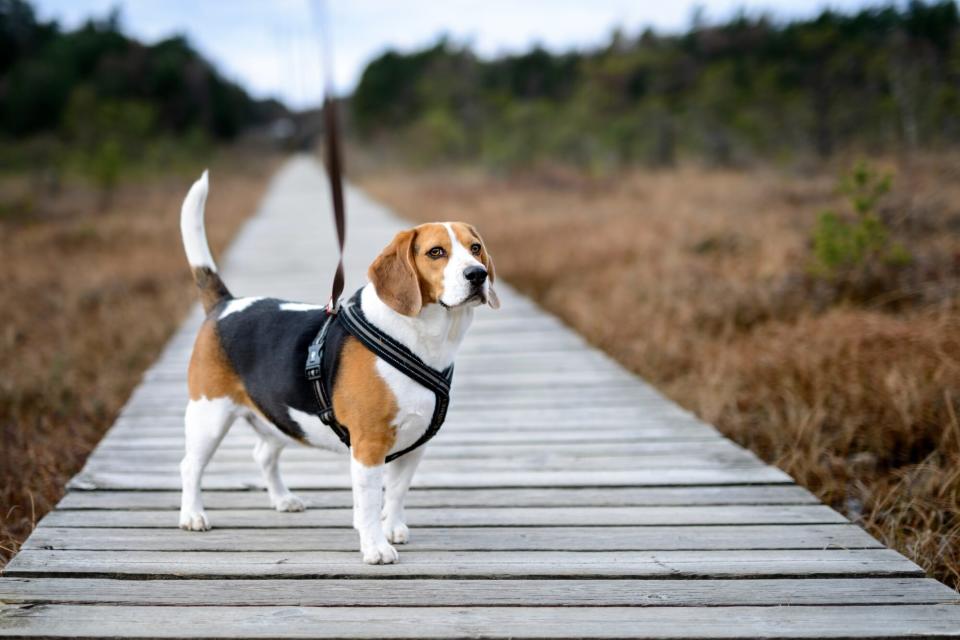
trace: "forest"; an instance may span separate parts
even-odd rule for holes
[[[527,52],[488,60],[478,57],[469,47],[444,38],[430,47],[410,52],[388,51],[369,63],[350,101],[357,131],[368,141],[409,151],[410,158],[422,161],[476,160],[496,169],[557,162],[599,171],[634,165],[670,166],[683,157],[697,157],[715,165],[742,165],[761,160],[788,161],[825,159],[838,151],[887,152],[949,147],[960,141],[960,57],[956,43],[960,18],[953,0],[877,6],[849,14],[826,10],[812,18],[786,21],[746,11],[716,25],[695,14],[685,34],[616,31],[604,46],[591,50],[554,53],[538,47]]]
[[[241,86],[226,79],[183,38],[177,35],[148,46],[124,34],[118,10],[101,19],[91,19],[75,30],[65,30],[56,23],[39,20],[33,7],[23,0],[0,0],[0,141],[5,145],[0,170],[39,169],[61,173],[74,168],[106,186],[116,181],[120,168],[153,160],[155,166],[185,153],[195,155],[215,142],[233,140],[245,129],[266,123],[287,112],[279,102],[254,100]]]

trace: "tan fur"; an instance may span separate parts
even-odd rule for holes
[[[196,338],[188,370],[188,387],[190,400],[197,400],[203,397],[210,399],[228,397],[236,403],[255,408],[241,380],[232,367],[224,352],[217,334],[214,320],[207,319],[203,324]]]
[[[453,249],[451,245],[449,234],[443,224],[429,223],[415,227],[416,237],[413,249],[415,266],[419,279],[421,294],[424,303],[437,303],[443,294],[443,270],[447,263],[448,257],[437,259],[431,258],[428,254],[433,247],[441,247],[449,257]]]
[[[449,235],[442,224],[428,223],[397,234],[393,240],[373,262],[368,271],[368,276],[381,300],[397,312],[409,316],[417,315],[424,304],[436,303],[443,294],[443,269],[446,264],[446,258],[434,259],[427,254],[433,248],[439,246],[449,255],[452,250]]]
[[[333,392],[333,405],[338,421],[349,430],[354,459],[367,466],[383,464],[386,456],[395,443],[396,433],[392,423],[398,411],[397,401],[387,384],[376,371],[376,356],[351,335],[344,342]]]
[[[410,317],[418,314],[423,304],[417,271],[414,260],[414,240],[416,236],[416,229],[399,232],[393,240],[372,263],[368,271],[368,276],[381,300],[397,312]]]

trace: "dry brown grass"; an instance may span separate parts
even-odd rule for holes
[[[895,308],[823,303],[807,285],[808,235],[818,210],[836,203],[835,174],[793,178],[774,172],[710,171],[688,167],[668,172],[638,172],[598,181],[560,172],[521,179],[496,179],[472,173],[376,174],[364,178],[362,186],[413,220],[463,219],[477,224],[495,255],[499,274],[679,402],[776,465],[948,584],[960,586],[960,307],[955,280],[934,282],[926,302]],[[887,203],[900,234],[917,255],[960,256],[960,190],[956,158],[932,158],[898,170],[897,190]]]
[[[195,298],[179,237],[179,207],[192,178],[186,175],[165,175],[122,185],[109,210],[97,211],[98,194],[78,185],[68,186],[57,196],[34,200],[34,210],[25,215],[10,215],[0,221],[0,425],[3,443],[0,452],[0,565],[14,553],[39,518],[57,502],[68,479],[79,470],[87,456]],[[208,204],[209,239],[215,251],[223,248],[257,204],[276,159],[224,152],[210,172],[216,189]],[[24,186],[8,179],[2,186],[9,195]]]

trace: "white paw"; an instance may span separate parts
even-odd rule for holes
[[[187,510],[181,509],[180,513],[179,528],[190,531],[205,531],[211,528],[206,515],[202,510],[198,511]]]
[[[409,538],[409,529],[407,525],[401,522],[392,522],[388,520],[383,522],[383,532],[388,541],[395,544],[404,544],[408,542]]]
[[[301,512],[305,510],[306,506],[303,500],[290,492],[272,503],[276,510],[280,512]]]
[[[392,564],[398,561],[398,552],[385,540],[364,544],[361,549],[364,563],[376,565],[381,564]]]

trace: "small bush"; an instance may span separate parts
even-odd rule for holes
[[[859,271],[870,270],[879,265],[901,265],[910,262],[910,255],[903,246],[892,239],[889,227],[877,214],[878,203],[891,190],[892,180],[890,174],[880,174],[864,162],[859,162],[840,182],[840,190],[848,199],[853,215],[841,215],[831,210],[824,211],[819,216],[813,234],[814,271],[831,279],[850,276]]]

